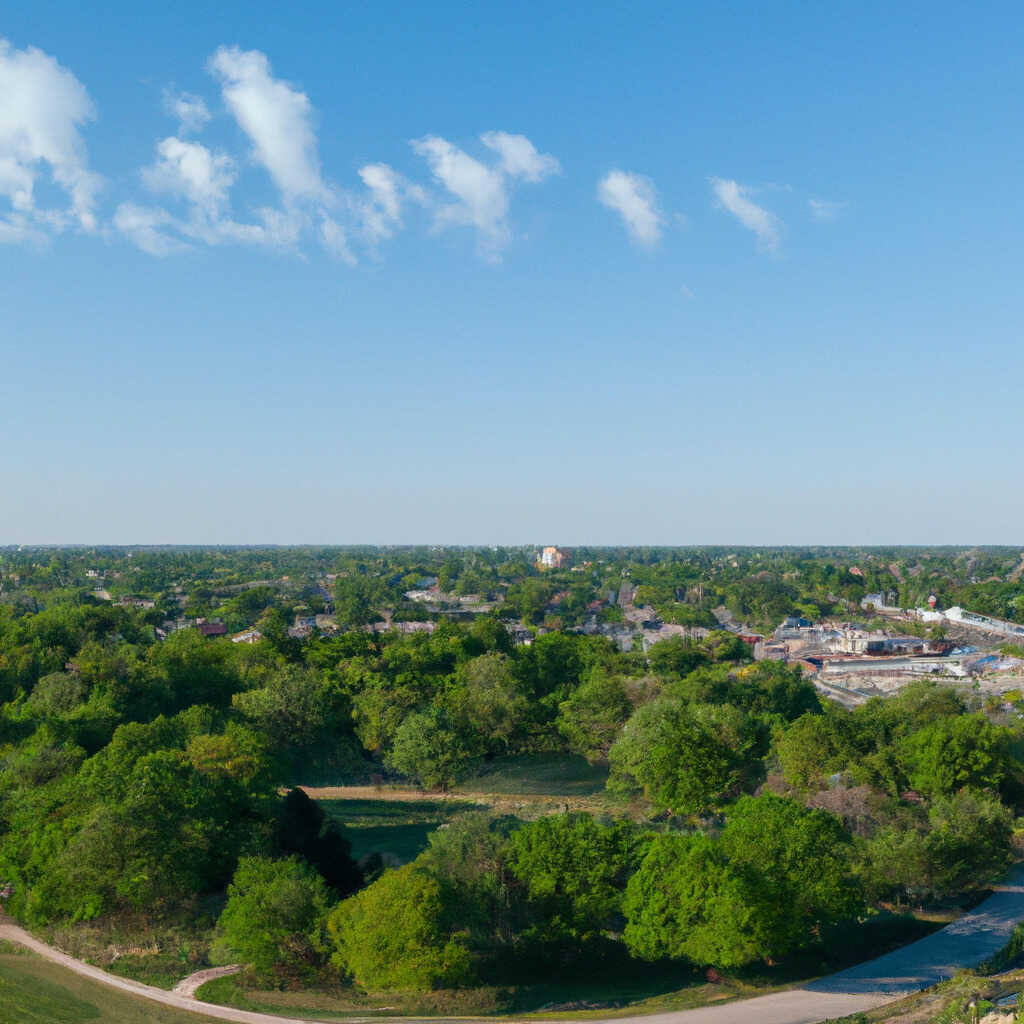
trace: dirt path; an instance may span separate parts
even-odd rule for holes
[[[448,791],[429,791],[410,788],[383,786],[349,786],[319,787],[301,786],[311,799],[384,801],[405,802],[474,802],[478,800],[486,800],[489,794],[466,794]]]
[[[196,990],[208,981],[238,973],[243,969],[241,964],[211,968],[198,971],[190,975],[175,985],[172,993],[186,997],[195,998]]]
[[[556,812],[593,809],[593,798],[586,796],[555,796],[546,794],[530,795],[499,793],[451,791],[446,792],[426,791],[410,788],[399,788],[364,786],[312,787],[302,786],[303,790],[314,800],[360,800],[367,801],[441,803],[489,809],[496,814],[517,814],[526,808]]]
[[[304,1020],[267,1015],[200,1002],[193,997],[185,996],[115,976],[69,956],[41,942],[17,925],[4,921],[0,925],[0,938],[22,945],[43,957],[82,976],[133,995],[212,1019],[231,1021],[237,1024],[309,1024]]]
[[[649,1015],[616,1018],[606,1024],[810,1024],[870,1009],[953,976],[959,968],[976,965],[1003,948],[1018,921],[1024,920],[1024,865],[1018,865],[991,897],[953,923],[923,939],[868,962],[810,983],[804,987],[720,1005]],[[112,975],[49,947],[12,922],[0,921],[0,937],[24,946],[74,972],[135,995],[208,1017],[245,1024],[307,1024],[294,1018],[251,1012],[197,1001],[193,996],[162,990]]]

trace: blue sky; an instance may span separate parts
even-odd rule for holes
[[[1021,10],[1018,4],[318,4],[75,4],[42,2],[7,7],[0,22],[0,459],[0,542],[1021,543],[1024,517],[1022,290]]]

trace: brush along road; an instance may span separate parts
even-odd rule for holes
[[[992,896],[953,923],[923,939],[882,956],[795,989],[707,1007],[649,1015],[613,1018],[616,1024],[810,1024],[864,1011],[930,986],[953,975],[959,968],[975,966],[992,956],[1006,944],[1016,924],[1024,919],[1024,865],[1020,865],[998,886]],[[218,1006],[112,975],[43,944],[13,922],[1,921],[0,938],[17,943],[74,972],[138,996],[217,1019],[247,1024],[306,1024],[297,1019]]]

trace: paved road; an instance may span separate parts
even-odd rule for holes
[[[1024,920],[1024,865],[1019,865],[985,902],[950,925],[921,940],[876,959],[794,989],[730,1003],[652,1015],[618,1018],[606,1024],[810,1024],[872,1008],[949,978],[961,967],[974,966],[1003,948],[1017,922]],[[294,1019],[217,1006],[111,975],[47,946],[13,923],[1,922],[0,938],[16,942],[75,972],[124,991],[212,1018],[246,1024],[307,1024]]]
[[[960,967],[976,965],[999,951],[1007,942],[1016,924],[1024,919],[1024,864],[1013,871],[986,901],[948,926],[916,942],[875,959],[810,983],[805,990],[817,993],[888,994],[897,997],[925,988],[953,975]]]

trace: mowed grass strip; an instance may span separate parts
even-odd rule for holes
[[[595,796],[603,791],[609,774],[607,766],[590,764],[584,757],[565,754],[538,754],[496,758],[476,774],[460,782],[453,790],[458,793],[531,797],[540,796],[574,798]]]
[[[410,862],[426,847],[430,833],[460,814],[475,810],[487,811],[487,805],[464,800],[432,800],[367,798],[361,796],[353,798],[318,798],[320,805],[328,816],[342,824],[353,846],[352,854],[357,860],[371,854],[380,854],[390,867]]]
[[[106,1024],[219,1024],[208,1016],[174,1009],[105,986],[32,954],[0,953],[0,1021],[11,1024],[73,1024],[96,1021]]]
[[[426,847],[429,833],[463,813],[474,811],[519,817],[525,820],[566,810],[636,815],[636,807],[603,791],[608,773],[607,766],[591,765],[582,757],[560,754],[539,754],[495,759],[447,793],[426,792],[407,786],[366,786],[302,787],[323,806],[324,811],[348,830],[356,859],[375,853],[381,854],[391,867],[410,862]]]

